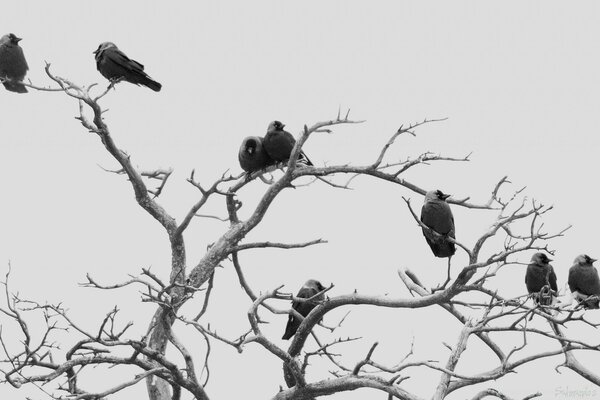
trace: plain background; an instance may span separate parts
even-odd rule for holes
[[[44,60],[51,63],[53,72],[80,84],[106,86],[107,82],[96,70],[92,52],[102,41],[113,41],[128,55],[144,64],[149,75],[164,85],[160,94],[122,82],[102,102],[114,140],[142,170],[173,167],[175,171],[158,201],[179,221],[201,194],[185,181],[193,168],[198,179],[208,185],[226,171],[238,174],[237,150],[244,136],[263,135],[270,120],[279,119],[296,136],[304,125],[336,117],[338,109],[351,108],[350,118],[367,120],[364,124],[336,127],[333,134],[314,134],[303,148],[316,165],[372,163],[385,141],[402,125],[432,117],[449,119],[417,129],[417,137],[401,137],[389,153],[392,162],[429,151],[459,157],[473,152],[470,163],[438,163],[416,168],[404,177],[426,189],[439,188],[458,197],[471,196],[473,202],[484,202],[501,176],[508,175],[515,190],[525,185],[527,197],[555,207],[545,220],[544,229],[551,233],[573,224],[566,236],[550,242],[560,287],[564,286],[571,261],[581,252],[600,258],[597,239],[599,87],[599,7],[596,2],[457,2],[259,1],[253,2],[65,1],[14,3],[3,6],[1,32],[18,34],[30,67],[28,76],[36,85],[51,85],[44,73]],[[95,331],[104,315],[116,305],[121,309],[119,324],[133,319],[132,338],[143,334],[155,307],[141,301],[139,287],[107,292],[78,287],[88,272],[102,283],[120,282],[148,267],[167,280],[170,260],[168,241],[161,227],[136,204],[127,179],[102,170],[118,168],[97,138],[76,122],[77,103],[63,94],[41,92],[19,95],[0,90],[0,210],[0,272],[12,265],[11,289],[23,298],[62,304],[83,328]],[[431,287],[445,278],[445,260],[434,259],[401,198],[410,196],[418,211],[423,197],[392,184],[359,177],[348,192],[320,184],[282,192],[260,226],[246,239],[291,242],[324,238],[330,243],[301,250],[254,250],[240,255],[247,277],[257,292],[284,285],[294,293],[308,277],[336,285],[331,295],[352,292],[409,296],[396,274],[398,267],[410,267]],[[419,310],[381,310],[358,306],[333,337],[319,327],[321,338],[362,337],[360,341],[338,347],[350,367],[363,358],[373,341],[381,342],[374,359],[391,365],[404,358],[414,337],[414,360],[435,359],[445,364],[448,351],[442,343],[455,344],[461,326],[450,316],[435,308]],[[207,390],[211,398],[271,398],[283,383],[280,362],[257,345],[248,345],[243,354],[215,343],[210,363],[212,376]],[[566,369],[554,370],[564,359],[555,356],[522,369],[501,380],[477,388],[494,387],[517,399],[541,390],[545,399],[600,398],[599,390]],[[230,262],[217,271],[215,294],[204,322],[233,339],[247,330],[246,312],[251,304],[240,289]],[[225,222],[198,218],[185,234],[189,268],[195,265],[209,244],[227,229]],[[454,208],[458,240],[470,246],[495,219],[496,213]],[[80,379],[85,390],[104,390],[108,383],[132,379],[136,370],[98,368]],[[524,265],[507,266],[490,284],[507,297],[524,294]],[[473,339],[458,369],[465,374],[496,367],[493,356]],[[433,393],[439,374],[414,369],[403,387],[425,397]],[[247,217],[267,186],[256,180],[241,191],[242,215]],[[205,343],[187,327],[175,327],[202,366]],[[286,317],[262,315],[271,322],[263,330],[279,345]],[[17,391],[3,384],[0,398],[48,398],[39,389]],[[3,336],[10,348],[19,348],[15,327],[2,315]],[[146,397],[143,382],[113,397],[117,399]],[[225,216],[224,200],[214,198],[203,212]],[[316,361],[309,379],[324,379],[329,368],[323,360]],[[337,399],[354,399],[384,395],[364,390],[332,396]],[[574,325],[568,331],[597,342],[597,332]],[[556,348],[553,342],[530,338],[530,349]],[[193,317],[201,305],[201,296],[184,307],[185,314]],[[56,337],[65,349],[79,338],[61,332]],[[599,357],[581,354],[581,361],[594,370]],[[521,343],[519,336],[501,339],[508,349]],[[325,322],[335,325],[346,309],[327,316]],[[452,263],[457,272],[467,259],[460,253]],[[473,390],[455,393],[451,399],[465,399]],[[514,260],[526,264],[532,253],[524,253]],[[31,325],[41,327],[39,318],[31,318]],[[566,389],[585,393],[574,398]],[[588,317],[598,321],[597,310]]]

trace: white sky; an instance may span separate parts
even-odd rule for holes
[[[562,288],[573,259],[582,252],[600,258],[595,228],[600,214],[594,206],[598,191],[594,179],[598,167],[600,58],[596,57],[600,38],[597,3],[519,2],[363,2],[351,1],[160,2],[156,1],[48,2],[12,2],[0,15],[2,34],[12,32],[21,37],[33,84],[47,85],[43,61],[51,62],[53,72],[81,84],[108,83],[96,70],[92,52],[102,41],[113,41],[132,58],[144,64],[149,75],[164,85],[160,93],[124,83],[102,101],[115,142],[143,169],[174,167],[175,171],[159,201],[179,221],[200,194],[185,181],[191,170],[207,185],[228,169],[238,174],[237,151],[243,136],[263,135],[270,120],[279,119],[296,135],[303,125],[335,117],[339,108],[351,108],[351,117],[368,120],[365,124],[337,127],[334,135],[316,134],[303,148],[316,165],[372,162],[382,144],[399,126],[427,118],[450,118],[417,130],[418,137],[402,137],[391,152],[397,159],[429,150],[459,157],[473,151],[472,163],[431,165],[406,176],[425,188],[439,188],[456,196],[485,200],[497,180],[507,174],[517,187],[527,185],[528,195],[556,208],[546,221],[548,231],[574,224],[567,236],[551,243],[557,251],[553,262]],[[102,282],[116,282],[147,267],[167,279],[170,257],[167,239],[160,225],[136,205],[128,181],[99,169],[117,167],[96,137],[88,133],[76,122],[77,103],[63,94],[34,92],[22,96],[0,90],[0,162],[1,178],[0,270],[3,274],[11,260],[13,288],[26,298],[63,303],[82,324],[92,330],[116,303],[123,310],[122,322],[135,318],[137,332],[145,331],[152,309],[134,289],[108,293],[77,287],[88,272]],[[431,285],[443,280],[445,260],[435,260],[400,197],[409,195],[418,210],[423,199],[397,186],[362,178],[355,181],[355,191],[338,191],[320,184],[282,193],[261,225],[247,240],[303,241],[323,237],[330,244],[296,251],[257,250],[240,255],[248,278],[257,292],[283,284],[294,293],[308,277],[337,284],[331,295],[359,292],[407,296],[395,270],[409,266]],[[375,357],[392,364],[407,352],[414,334],[416,359],[436,358],[445,364],[447,353],[441,342],[455,343],[461,325],[437,309],[376,311],[367,307],[354,310],[338,334],[365,337],[360,343],[347,346],[349,365],[363,357],[374,339],[384,337]],[[215,344],[211,381],[207,389],[211,398],[270,398],[283,382],[280,363],[257,345],[249,345],[243,355]],[[545,399],[560,399],[558,388],[584,389],[592,386],[565,369],[560,376],[552,369],[562,361],[559,356],[491,385],[517,398],[543,389]],[[217,274],[217,287],[207,322],[231,339],[245,331],[248,305],[229,263]],[[189,267],[193,266],[227,226],[215,220],[197,220],[186,234]],[[454,208],[458,239],[470,245],[494,219],[495,214]],[[506,297],[525,293],[522,267],[507,267],[494,283]],[[473,339],[463,365],[467,372],[490,364],[492,358]],[[416,374],[405,386],[423,396],[432,394],[437,374]],[[245,217],[265,186],[256,181],[240,192]],[[278,343],[286,321],[282,315],[264,329]],[[182,331],[201,366],[203,341]],[[114,398],[139,398],[145,389],[141,384]],[[1,398],[20,398],[27,393],[0,386]],[[212,202],[207,212],[226,214],[222,200]],[[333,398],[356,400],[372,393],[358,391]],[[183,309],[191,315],[197,312],[200,298]],[[598,358],[581,358],[590,366],[598,365]],[[325,318],[333,323],[344,311]],[[466,258],[457,256],[454,272]],[[451,399],[463,399],[467,392],[458,392]],[[92,382],[88,387],[102,388],[103,382]],[[542,388],[539,379],[553,379]]]

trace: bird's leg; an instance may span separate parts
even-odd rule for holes
[[[110,79],[110,83],[107,89],[107,90],[114,89],[115,89],[115,85],[120,82],[125,78],[122,77],[118,77],[120,78],[114,78]]]
[[[451,260],[452,256],[451,256],[449,257],[448,258],[447,276],[447,279],[445,283],[444,284],[444,288],[450,281],[451,264]]]
[[[431,292],[433,293],[440,290],[444,290],[451,279],[450,273],[451,269],[451,258],[453,257],[448,257],[447,277],[444,283],[436,287],[432,288]]]

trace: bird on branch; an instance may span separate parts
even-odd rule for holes
[[[253,172],[263,169],[273,164],[274,162],[264,149],[263,144],[263,138],[255,136],[245,137],[239,150],[238,157],[239,163],[243,170],[250,174]]]
[[[574,263],[569,269],[568,282],[569,287],[574,297],[587,309],[600,309],[600,280],[597,269],[592,265],[596,260],[585,254],[582,254],[575,258]]]
[[[0,37],[0,79],[2,79],[2,83],[7,90],[18,93],[27,93],[28,91],[22,82],[29,68],[25,59],[22,48],[17,44],[23,39],[18,37],[13,32]]]
[[[440,190],[427,191],[421,211],[421,222],[431,229],[422,228],[423,234],[434,255],[441,258],[452,257],[456,252],[455,244],[447,238],[455,239],[455,228],[453,215],[449,205],[445,200],[452,195],[444,193]]]
[[[295,297],[302,298],[311,298],[326,288],[318,281],[310,278],[303,286]],[[324,299],[324,293],[315,298],[310,302],[304,302],[292,301],[292,308],[305,318],[308,315],[312,309],[316,307],[316,303]],[[282,339],[287,340],[291,338],[297,331],[302,321],[292,314],[289,314],[285,332]]]
[[[547,306],[552,304],[558,290],[557,283],[557,278],[549,258],[543,253],[539,252],[532,255],[531,262],[526,269],[525,281],[528,292],[531,294],[536,304],[544,305]],[[548,287],[551,289],[550,295],[547,295],[548,291],[541,290]]]
[[[144,71],[144,66],[140,63],[127,57],[123,52],[119,50],[115,44],[110,42],[104,42],[99,45],[98,49],[94,51],[97,69],[103,76],[113,83],[123,80],[138,85],[143,85],[157,92],[161,90],[162,85],[149,77]]]
[[[264,148],[268,155],[276,162],[287,162],[289,159],[296,142],[293,135],[283,129],[285,125],[279,121],[272,121],[269,125],[263,143]],[[313,164],[303,152],[301,152],[298,158],[298,162],[309,166],[313,166]]]

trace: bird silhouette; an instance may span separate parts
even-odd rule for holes
[[[569,268],[568,284],[571,291],[580,303],[583,303],[584,308],[589,309],[599,309],[599,300],[597,297],[593,299],[588,299],[589,296],[600,296],[600,280],[597,269],[592,265],[596,260],[585,254],[582,254],[575,258],[573,265]]]
[[[269,125],[265,136],[263,140],[263,146],[269,156],[276,162],[284,162],[288,161],[296,142],[293,135],[283,129],[285,125],[279,121],[272,121]],[[298,162],[303,163],[309,166],[313,166],[313,164],[303,152],[301,152],[298,158]]]
[[[274,163],[274,162],[264,149],[263,144],[263,139],[255,136],[251,136],[244,139],[240,147],[238,154],[238,158],[241,168],[249,174],[256,171],[263,169]]]
[[[553,296],[551,292],[549,296],[539,294],[546,285],[555,293],[558,291],[557,282],[557,278],[553,268],[549,263],[551,261],[544,253],[538,252],[532,256],[531,261],[526,270],[525,281],[528,293],[532,294],[535,302],[542,305],[552,305]]]
[[[27,88],[19,81],[23,81],[28,70],[29,69],[22,49],[18,44],[22,39],[12,33],[8,33],[0,38],[0,76],[3,80],[3,85],[7,90],[18,93],[28,93]]]
[[[299,298],[310,298],[325,290],[325,288],[318,280],[309,279],[303,286],[295,296]],[[294,315],[290,314],[287,323],[285,332],[282,339],[287,340],[293,336],[297,331],[302,321]],[[308,302],[304,302],[292,301],[292,308],[305,318],[308,315],[312,309],[316,307],[316,303]],[[312,300],[316,302],[323,300],[325,294],[321,294]]]
[[[441,258],[454,256],[456,250],[455,244],[448,240],[448,238],[455,238],[455,228],[453,215],[446,199],[451,196],[439,190],[433,190],[426,193],[421,212],[421,222],[432,230],[440,235],[436,235],[428,229],[422,228],[423,234],[434,255]]]
[[[144,66],[140,63],[127,57],[123,52],[119,50],[115,44],[110,42],[104,42],[99,45],[98,49],[94,51],[97,69],[105,78],[112,82],[123,80],[138,85],[143,85],[157,92],[161,90],[162,85],[149,77],[144,71]]]

